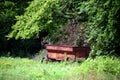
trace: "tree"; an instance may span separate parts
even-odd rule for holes
[[[84,22],[85,35],[88,39],[88,41],[91,45],[91,55],[119,55],[119,51],[120,43],[119,45],[120,39],[119,33],[120,27],[119,29],[120,21],[119,23],[120,13],[120,1],[118,0],[95,0],[43,0],[35,0],[33,1],[32,1],[28,8],[26,8],[24,15],[19,16],[18,15],[16,24],[12,26],[12,32],[7,36],[10,38],[15,37],[16,39],[23,38],[21,39],[32,38],[37,37],[42,30],[48,31],[51,38],[52,34],[58,30],[59,30],[66,24],[68,20],[76,19],[79,22]]]
[[[55,32],[56,32],[57,29],[61,29],[59,28],[64,25],[68,20],[68,19],[72,19],[76,17],[79,17],[77,12],[77,8],[75,7],[79,6],[79,3],[81,0],[52,0],[34,0],[34,2],[33,0],[27,9],[26,7],[26,12],[24,13],[25,14],[17,17],[15,18],[17,18],[17,22],[16,24],[12,26],[13,31],[8,35],[9,38],[14,37],[17,39],[20,38],[24,39],[26,38],[30,38],[38,35],[40,31],[45,30],[49,32],[51,34]]]
[[[24,1],[20,0],[21,1],[15,0],[6,0],[8,1],[4,0],[1,0],[0,5],[0,53],[2,54],[3,51],[4,53],[8,51],[9,47],[10,48],[12,47],[8,44],[12,43],[12,46],[14,44],[15,40],[7,40],[7,37],[4,37],[11,31],[11,27],[14,23],[15,24],[16,21],[15,16],[22,14],[24,12],[24,8],[26,7],[28,3],[27,4],[28,0],[22,0]]]
[[[88,41],[91,45],[91,56],[96,55],[120,55],[119,52],[120,54],[120,34],[119,36],[120,30],[120,20],[119,22],[120,16],[120,1],[118,0],[90,0],[88,1],[83,2],[81,8],[80,7],[81,11],[81,12],[85,12],[88,16],[88,20],[89,21],[85,22],[86,34],[87,35],[89,36]]]

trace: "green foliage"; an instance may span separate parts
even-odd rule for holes
[[[77,76],[77,72],[76,68],[80,65],[76,64],[67,65],[63,63],[56,63],[58,62],[50,63],[42,63],[28,59],[24,58],[25,59],[17,58],[5,57],[1,57],[0,60],[0,80],[20,80],[18,79],[23,80],[74,80],[72,79],[79,80],[73,76]]]
[[[102,80],[100,79],[105,80],[119,80],[120,72],[120,66],[119,68],[120,64],[119,66],[120,62],[120,59],[119,59],[115,57],[100,56],[98,57],[97,57],[94,59],[88,58],[87,60],[83,62],[79,68],[80,71],[82,71],[81,74],[82,75],[87,78],[91,77],[89,76],[94,76],[96,79],[95,80],[97,79]]]
[[[14,2],[11,2],[11,1],[5,1],[5,2],[2,2],[0,3],[0,9],[1,11],[0,11],[0,34],[1,35],[0,38],[4,39],[3,37],[8,34],[8,32],[10,32],[10,27],[16,21],[14,20],[14,16],[16,16],[16,12],[13,9],[15,4]],[[12,22],[10,23],[10,22]],[[12,24],[11,24],[12,23]]]
[[[25,11],[24,15],[19,16],[15,17],[17,18],[17,20],[16,24],[12,26],[13,31],[7,36],[10,38],[15,37],[16,39],[21,38],[23,39],[28,38],[39,37],[39,33],[42,31],[46,31],[49,32],[49,36],[52,37],[53,33],[62,28],[61,27],[66,24],[69,19],[79,19],[79,15],[77,11],[77,6],[80,6],[80,0],[75,0],[77,1],[71,0],[62,0],[64,1],[58,0],[36,0],[32,1],[30,5],[26,9],[26,13]]]
[[[47,62],[40,63],[39,61],[35,61],[25,58],[20,58],[2,57],[0,59],[0,80],[34,80],[119,80],[120,72],[120,59],[113,57],[108,57],[103,56],[93,59],[89,58],[81,64],[76,63],[72,63],[66,64],[66,62],[53,62],[45,63]]]
[[[8,42],[6,37],[5,39],[5,35],[7,35],[11,30],[11,26],[15,23],[15,19],[14,19],[17,14],[14,9],[15,5],[15,3],[11,1],[1,1],[0,4],[0,52],[5,51],[3,50],[7,49],[8,44],[7,46]]]
[[[21,37],[21,38],[26,39],[24,38],[29,38],[39,34],[40,31],[42,30],[46,30],[50,31],[50,30],[54,29],[54,25],[56,25],[56,27],[58,23],[59,24],[56,19],[53,19],[57,17],[53,17],[53,15],[57,16],[57,13],[56,12],[59,8],[59,1],[55,0],[34,0],[34,2],[33,0],[27,9],[26,7],[26,12],[24,13],[25,14],[17,17],[16,17],[18,21],[12,28],[14,29],[9,36],[9,37],[13,37],[13,36],[17,39]],[[59,16],[58,17],[59,19]],[[53,23],[54,21],[54,24]]]
[[[119,55],[119,50],[120,52],[119,46],[120,48],[120,44],[119,41],[120,43],[119,29],[120,31],[119,27],[120,11],[120,1],[118,0],[100,0],[102,1],[98,0],[87,0],[89,1],[85,1],[80,4],[82,4],[80,8],[80,13],[84,13],[83,12],[87,14],[88,15],[87,19],[89,20],[84,23],[85,25],[86,32],[85,30],[85,32],[88,37],[88,41],[91,45],[91,56],[96,55]]]
[[[26,58],[21,60],[22,59],[18,58],[16,60],[10,57],[6,58],[5,57],[1,57],[0,60],[0,69],[8,69],[6,68],[10,69],[17,66],[29,65],[29,64],[33,63],[33,61]]]
[[[24,9],[25,6],[20,6],[22,4],[24,3],[24,5],[27,3],[23,2],[23,3],[20,1],[21,2],[10,1],[6,1],[2,0],[0,3],[0,11],[1,9],[0,14],[0,34],[1,36],[0,37],[2,38],[6,37],[4,36],[6,35],[11,31],[11,27],[14,23],[15,25],[16,19],[15,21],[15,16],[19,15],[19,14],[23,13]],[[19,7],[18,6],[19,3]],[[21,10],[22,8],[22,12]]]
[[[15,51],[15,49],[19,50],[16,48],[21,47],[17,45],[21,42],[20,41],[16,41],[12,39],[11,40],[7,40],[7,38],[5,36],[11,31],[11,27],[14,23],[15,24],[16,21],[15,16],[22,14],[23,14],[24,10],[24,9],[28,4],[27,2],[31,0],[19,0],[21,1],[15,0],[0,0],[0,54],[1,52],[0,56],[3,55],[7,55],[8,51],[9,52],[13,53],[13,51]],[[15,53],[17,52],[14,52],[14,54]],[[20,51],[16,51],[18,52]]]
[[[27,7],[25,12],[23,15],[15,17],[17,18],[17,20],[16,24],[12,26],[13,31],[7,36],[10,38],[14,37],[17,39],[21,38],[23,39],[30,38],[39,37],[39,33],[42,31],[46,31],[49,33],[48,36],[51,40],[51,41],[55,42],[58,41],[58,38],[66,38],[66,35],[63,34],[64,36],[59,35],[61,32],[61,28],[65,27],[65,23],[66,25],[68,21],[73,21],[74,24],[79,24],[80,22],[84,22],[84,27],[85,33],[81,38],[85,36],[86,37],[87,37],[91,47],[91,56],[102,55],[119,55],[120,51],[119,46],[120,48],[120,35],[119,37],[120,29],[119,27],[120,23],[119,19],[120,17],[120,1],[118,0],[100,0],[61,0],[63,1],[59,0],[35,0],[30,3],[29,7]],[[54,35],[54,33],[57,33],[58,31],[58,34]]]

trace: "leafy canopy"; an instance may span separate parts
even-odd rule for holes
[[[59,23],[63,21],[65,21],[60,19],[61,20],[56,19],[60,17],[61,16],[57,14],[61,14],[57,12],[59,9],[60,3],[59,5],[59,0],[34,0],[34,2],[33,0],[27,9],[26,7],[26,13],[25,11],[24,15],[18,16],[16,17],[18,21],[17,22],[16,24],[12,26],[13,30],[9,35],[9,37],[15,37],[16,39],[21,38],[26,39],[24,38],[29,38],[34,37],[34,36],[39,34],[40,31],[45,30],[50,31],[56,27],[57,25],[57,28],[59,24],[60,25]]]
[[[119,55],[120,49],[119,50],[120,44],[120,38],[119,34],[120,26],[120,20],[119,22],[120,16],[120,1],[118,0],[91,0],[83,2],[81,8],[81,12],[85,11],[88,16],[88,21],[85,22],[86,34],[87,35],[89,36],[88,41],[91,45],[91,55]]]
[[[25,38],[38,37],[39,33],[43,30],[45,30],[51,34],[55,32],[56,32],[56,30],[63,26],[69,19],[72,19],[78,17],[76,18],[80,18],[78,13],[77,10],[80,10],[76,7],[80,5],[80,1],[83,1],[81,0],[35,0],[31,2],[28,8],[26,8],[26,10],[24,14],[20,16],[16,16],[17,20],[16,24],[12,26],[13,31],[7,36],[10,38],[15,37],[16,39],[20,38],[25,39]]]
[[[38,36],[40,31],[45,30],[49,32],[52,36],[52,33],[56,32],[56,30],[59,30],[61,26],[62,26],[69,20],[77,18],[78,22],[79,22],[83,21],[84,23],[85,35],[87,36],[88,40],[88,41],[91,45],[91,55],[119,55],[120,49],[119,51],[120,43],[120,38],[119,34],[120,26],[119,28],[120,23],[119,18],[120,20],[120,1],[118,0],[35,0],[31,2],[31,3],[24,14],[25,15],[18,16],[16,17],[18,21],[17,22],[16,24],[12,26],[13,31],[7,36],[11,38],[13,37],[17,38],[15,39],[21,38],[23,39]]]

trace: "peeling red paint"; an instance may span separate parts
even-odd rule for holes
[[[51,45],[47,45],[46,48],[48,52],[48,58],[51,59],[59,60],[70,59],[76,59],[83,58],[87,58],[89,55],[90,48],[88,47],[79,47],[69,46],[65,46]]]

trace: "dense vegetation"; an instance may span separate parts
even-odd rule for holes
[[[31,2],[31,4],[26,9],[25,13],[22,15],[17,17],[17,21],[15,25],[12,26],[12,32],[7,36],[10,38],[14,37],[17,39],[21,38],[22,39],[32,38],[36,37],[40,37],[39,35],[41,31],[46,31],[48,32],[48,36],[51,41],[52,42],[56,42],[55,37],[57,37],[58,36],[54,36],[55,32],[57,32],[59,36],[61,28],[64,28],[69,21],[73,22],[73,24],[79,24],[84,23],[84,26],[82,26],[82,30],[80,31],[84,31],[84,34],[78,35],[81,38],[86,37],[91,47],[91,56],[102,55],[113,55],[118,56],[120,51],[119,49],[120,43],[119,45],[120,38],[119,33],[120,27],[119,29],[120,7],[120,1],[116,0],[107,0],[103,1],[93,0],[63,0],[65,1],[57,0],[35,0]],[[64,34],[63,34],[64,36],[66,35]],[[61,37],[61,36],[59,37],[60,39]]]
[[[79,63],[63,62],[57,63],[59,62],[49,63],[46,64],[46,62],[40,63],[40,62],[27,59],[15,58],[7,57],[9,58],[1,57],[0,60],[0,80],[119,80],[120,78],[120,63],[119,61],[120,59],[111,58],[107,57],[98,57],[95,59],[94,60],[89,58],[83,63],[82,62],[81,67]]]
[[[120,58],[120,42],[120,4],[120,0],[2,0],[0,3],[0,55],[11,56],[18,56],[20,57],[31,56],[30,52],[31,53],[37,53],[41,48],[41,42],[46,41],[52,44],[57,44],[62,43],[62,45],[85,46],[90,46],[91,48],[90,57],[86,60],[81,63],[65,62],[56,63],[58,62],[48,63],[44,60],[43,63],[27,59],[13,58],[9,57],[5,58],[6,57],[0,57],[0,79],[3,80],[14,79],[19,80],[40,80],[38,79],[45,80],[120,80]],[[38,58],[42,56],[42,52],[40,52],[40,55],[36,55]]]
[[[119,56],[120,50],[119,51],[120,45],[120,38],[119,34],[120,30],[120,20],[119,22],[120,16],[120,1],[118,0],[106,0],[102,1],[94,0],[89,0],[91,1],[84,2],[81,7],[82,11],[85,11],[88,16],[88,20],[85,23],[86,27],[84,28],[87,28],[86,33],[87,33],[89,37],[88,40],[91,45],[91,50],[92,48],[91,54],[94,55],[115,55]]]
[[[119,32],[120,28],[119,27],[120,23],[119,18],[120,20],[120,1],[118,0],[113,0],[115,1],[109,0],[102,1],[92,0],[62,0],[64,1],[58,0],[34,0],[30,2],[28,8],[27,6],[27,2],[29,2],[25,0],[23,1],[17,1],[14,0],[10,1],[4,1],[0,2],[0,10],[1,8],[0,17],[0,42],[0,47],[1,53],[8,52],[14,52],[18,50],[22,47],[27,47],[20,51],[17,51],[22,55],[26,53],[27,51],[29,52],[33,52],[35,51],[30,51],[30,48],[36,47],[34,46],[37,45],[34,41],[34,39],[38,39],[35,41],[41,41],[42,32],[46,32],[48,33],[47,40],[53,44],[58,42],[60,40],[64,40],[64,39],[70,43],[72,42],[77,45],[81,45],[81,40],[85,40],[86,43],[86,41],[90,44],[91,50],[91,56],[102,55],[113,55],[118,56],[120,51],[119,48],[120,44],[119,43],[120,39]],[[72,29],[79,29],[79,31],[83,33],[82,34],[78,34],[67,36],[71,33],[64,33],[65,29],[67,29],[66,26],[70,27],[71,26],[73,27]],[[72,38],[72,36],[76,36],[74,41],[73,39],[71,42],[67,39]],[[83,27],[81,28],[75,28],[77,26],[82,24],[85,24],[81,26]],[[10,33],[7,37],[11,40],[8,40],[5,36],[9,33]],[[10,49],[10,46],[13,46],[12,49]],[[19,46],[19,44],[21,44],[24,46]],[[19,39],[18,40],[14,40],[13,36],[15,39]],[[72,24],[69,26],[66,24]],[[29,43],[32,46],[28,46]],[[16,47],[16,44],[18,48],[14,48]],[[37,47],[35,48],[41,48],[39,47],[41,46]],[[28,44],[25,43],[28,42]],[[17,23],[16,21],[17,18]],[[76,25],[74,26],[71,25]]]
[[[11,30],[11,26],[15,24],[16,23],[16,19],[15,16],[18,16],[24,13],[25,9],[28,5],[29,1],[32,1],[30,0],[18,0],[20,1],[16,0],[1,0],[0,3],[0,56],[2,55],[6,56],[10,55],[14,56],[18,56],[25,57],[27,55],[28,57],[28,53],[32,53],[35,52],[36,49],[37,50],[41,49],[40,48],[40,43],[38,43],[39,40],[30,39],[28,40],[19,40],[21,39],[17,40],[13,39],[13,38],[8,40],[6,36],[10,31],[11,33],[12,28]],[[35,50],[34,51],[32,50],[31,49],[31,48],[35,48]]]

